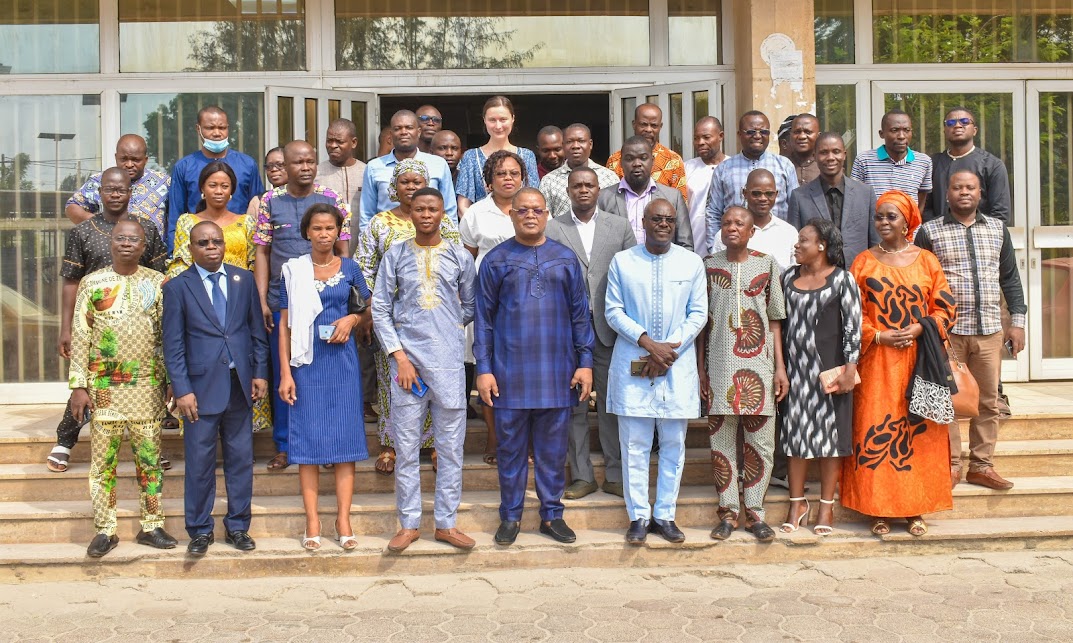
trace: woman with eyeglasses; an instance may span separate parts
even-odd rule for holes
[[[860,290],[862,303],[861,355],[857,366],[862,382],[855,390],[851,456],[843,460],[840,491],[842,505],[873,518],[871,531],[879,537],[889,533],[893,517],[907,520],[909,534],[920,537],[928,531],[922,515],[953,508],[948,465],[950,461],[949,433],[946,426],[911,416],[906,392],[914,373],[923,322],[934,323],[943,338],[956,318],[955,300],[939,262],[933,254],[910,243],[922,219],[915,198],[894,189],[879,196],[873,221],[881,242],[857,256],[850,270]]]
[[[499,151],[508,151],[518,156],[526,170],[523,187],[527,186],[537,188],[539,184],[536,156],[532,150],[514,145],[509,140],[515,121],[514,107],[506,96],[493,96],[484,103],[482,115],[485,128],[490,138],[488,142],[482,146],[467,150],[459,163],[455,187],[460,218],[473,204],[485,198],[488,193],[487,183],[483,181],[483,168],[492,154]]]
[[[224,263],[246,270],[253,270],[255,247],[252,241],[256,217],[249,214],[241,215],[227,211],[227,205],[234,191],[237,180],[234,171],[224,161],[212,161],[205,166],[199,176],[199,186],[202,196],[196,212],[183,214],[177,221],[175,236],[174,253],[168,265],[167,278],[173,278],[193,265],[190,250],[190,231],[199,221],[213,221],[224,231]],[[272,429],[271,396],[266,396],[253,404],[253,432]],[[286,172],[282,171],[283,181],[286,182]]]
[[[270,186],[269,190],[283,186],[287,183],[288,177],[282,147],[275,147],[267,152],[264,162],[266,177]],[[247,209],[247,215],[251,221],[255,222],[263,195],[253,196]]]

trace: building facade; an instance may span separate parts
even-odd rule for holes
[[[136,132],[148,139],[152,166],[166,168],[199,145],[193,121],[200,106],[217,103],[230,113],[232,146],[258,158],[278,143],[301,137],[320,147],[328,120],[342,115],[357,122],[365,158],[375,153],[378,128],[396,108],[442,103],[446,124],[472,145],[483,141],[478,107],[490,93],[508,94],[519,107],[515,143],[533,148],[532,136],[542,125],[583,121],[593,126],[597,157],[617,147],[628,130],[633,105],[652,99],[664,106],[664,143],[690,157],[692,122],[707,113],[728,122],[727,152],[733,152],[736,114],[754,107],[768,112],[774,126],[788,113],[814,110],[825,129],[844,132],[852,151],[877,146],[880,115],[896,105],[914,117],[914,148],[933,155],[944,149],[941,121],[947,108],[963,104],[976,112],[981,130],[977,143],[1006,161],[1014,188],[1012,232],[1029,303],[1028,351],[1004,365],[1007,381],[1073,378],[1073,197],[1073,4],[1051,0],[1011,3],[994,0],[581,0],[576,2],[509,0],[493,3],[459,0],[0,0],[0,180],[0,402],[63,400],[66,365],[56,354],[60,304],[59,264],[69,223],[62,212],[67,197],[91,173],[112,164],[114,145],[121,133]]]

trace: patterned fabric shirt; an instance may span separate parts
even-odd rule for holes
[[[273,236],[273,226],[271,222],[271,209],[273,199],[288,197],[287,186],[283,185],[264,194],[258,209],[255,231],[253,235],[253,242],[259,245],[271,245]],[[343,198],[327,187],[314,183],[311,195],[318,195],[335,200],[335,205],[345,217],[339,237],[340,240],[350,240],[351,213],[349,206]]]
[[[128,209],[128,213],[152,222],[159,233],[163,234],[168,193],[171,182],[170,176],[147,168],[140,179],[133,184]],[[101,211],[100,185],[102,173],[95,173],[66,202],[67,206],[76,205],[91,213],[95,214]]]
[[[750,173],[757,169],[766,169],[774,175],[778,193],[775,204],[772,209],[772,216],[786,221],[788,210],[788,203],[791,192],[799,186],[796,168],[789,159],[765,151],[760,157],[754,160],[740,153],[722,162],[716,169],[711,182],[706,213],[706,236],[709,250],[714,252],[715,244],[718,239],[721,226],[721,218],[726,208],[732,205],[744,206],[744,199],[742,193]]]
[[[569,174],[573,170],[565,163],[557,169],[548,172],[541,180],[539,189],[544,195],[552,218],[571,212],[571,203],[567,191]],[[590,159],[587,166],[597,173],[598,184],[600,189],[607,188],[617,184],[620,179],[614,172],[596,163]]]
[[[686,180],[685,163],[679,154],[658,142],[653,149],[654,163],[653,161],[652,179],[661,184],[680,190],[684,199],[688,198]],[[613,153],[608,159],[607,168],[612,171],[620,178],[624,176],[621,164],[621,150]]]
[[[112,262],[111,251],[111,233],[116,224],[106,220],[103,214],[97,213],[94,217],[77,225],[67,232],[65,252],[61,269],[61,277],[78,281],[88,274],[110,266]],[[146,220],[133,217],[141,223],[145,234],[145,249],[139,262],[141,265],[162,273],[164,272],[167,258],[167,249],[157,229]]]
[[[876,149],[862,151],[853,162],[851,173],[852,178],[870,185],[878,196],[889,190],[898,190],[916,200],[920,192],[931,192],[933,188],[932,169],[932,160],[925,154],[909,149],[905,157],[900,161],[893,161],[883,145]]]
[[[1009,231],[1001,220],[978,213],[971,225],[965,226],[948,213],[942,219],[934,219],[922,225],[916,234],[914,244],[933,253],[938,259],[956,299],[958,315],[952,333],[960,335],[988,335],[1001,331],[1001,295],[1005,296],[1013,327],[1025,328],[1027,309]]]

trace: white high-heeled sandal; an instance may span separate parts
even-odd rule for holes
[[[828,525],[818,525],[813,528],[813,532],[817,535],[823,537],[830,535],[833,531],[833,527]],[[827,500],[821,498],[819,503],[827,505],[835,505],[835,499]]]
[[[338,523],[335,525],[337,533],[336,539],[342,549],[347,551],[351,551],[357,547],[357,539],[355,535],[345,535],[339,534]]]
[[[810,506],[807,498],[803,497],[788,499],[792,502],[799,502],[804,501],[806,509],[798,518],[796,524],[787,522],[785,522],[780,526],[780,530],[784,533],[791,533],[796,531],[802,526],[807,526],[810,510]]]
[[[304,531],[301,543],[303,548],[309,551],[315,551],[320,549],[321,545],[321,539],[320,535],[314,536],[308,536]]]

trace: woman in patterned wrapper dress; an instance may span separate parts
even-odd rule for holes
[[[411,216],[412,195],[418,190],[428,185],[428,169],[422,161],[414,159],[404,159],[396,164],[388,191],[389,198],[399,203],[398,207],[376,214],[361,235],[355,258],[363,273],[370,291],[374,288],[376,276],[382,257],[394,243],[411,239],[417,235]],[[381,450],[375,464],[376,472],[389,476],[394,472],[395,452],[392,439],[388,432],[388,417],[391,408],[390,401],[391,386],[388,359],[381,351],[377,350],[374,355],[378,384],[378,428]],[[460,244],[459,231],[449,218],[444,217],[441,227],[441,236],[445,240]],[[422,448],[433,448],[431,416],[427,416],[422,441]],[[436,455],[433,449],[433,467],[436,468]]]
[[[252,272],[255,255],[255,248],[252,238],[255,228],[256,217],[249,214],[242,215],[229,212],[226,207],[234,191],[237,179],[232,169],[223,161],[212,161],[204,167],[199,177],[199,187],[203,196],[198,206],[198,212],[183,214],[176,223],[174,253],[168,264],[166,277],[173,278],[193,265],[189,247],[191,229],[201,221],[213,221],[223,230],[225,243],[224,263]],[[270,396],[266,396],[253,404],[253,432],[272,428],[272,412]]]
[[[795,250],[796,265],[783,274],[782,285],[786,301],[787,318],[783,325],[784,352],[790,388],[782,409],[784,423],[780,438],[783,451],[788,457],[790,504],[787,517],[780,530],[788,534],[809,523],[810,506],[804,494],[809,459],[819,459],[821,478],[820,506],[814,533],[824,537],[832,532],[836,488],[843,457],[850,455],[853,413],[853,391],[860,351],[861,311],[859,290],[851,274],[843,269],[843,244],[841,234],[830,220],[817,218],[809,221],[801,228]],[[827,388],[820,382],[820,373],[841,366],[843,371]]]
[[[944,339],[956,317],[956,302],[936,256],[909,243],[921,219],[915,199],[895,190],[879,196],[874,219],[881,243],[858,255],[850,269],[860,289],[862,302],[862,349],[858,367],[862,382],[855,391],[852,454],[843,461],[840,502],[846,507],[873,517],[872,532],[879,536],[890,533],[890,518],[906,518],[910,534],[921,537],[928,529],[921,515],[953,508],[949,474],[950,449],[948,427],[926,420],[918,422],[910,419],[906,392],[918,354],[916,340],[923,330],[919,321],[926,316],[934,320]]]

